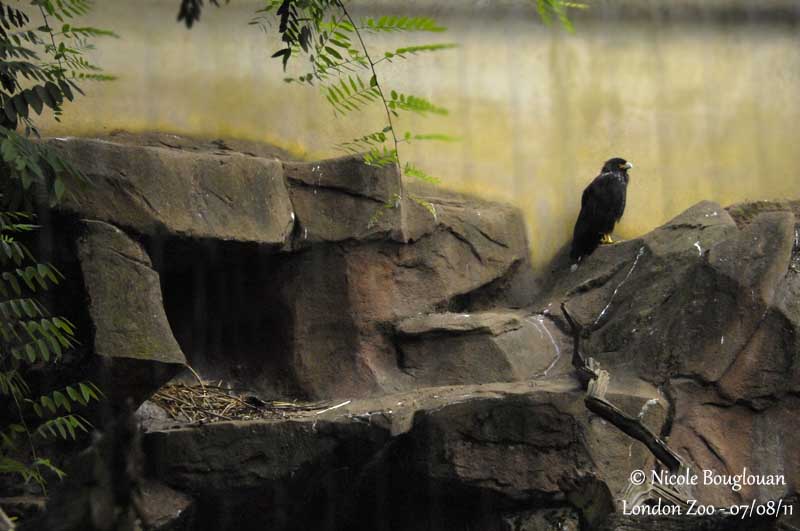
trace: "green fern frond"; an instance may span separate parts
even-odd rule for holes
[[[407,161],[404,168],[404,174],[418,179],[425,182],[432,184],[437,184],[441,181],[439,179],[430,175],[424,171]]]
[[[24,292],[23,286],[35,294],[39,290],[46,290],[59,283],[61,275],[51,264],[36,264],[18,268],[0,273],[0,295],[7,297],[21,297]]]
[[[371,18],[365,18],[361,19],[361,29],[364,29],[375,32],[417,32],[444,32],[446,28],[438,24],[434,19],[427,17],[387,16],[383,16],[377,19]]]
[[[448,115],[448,110],[442,107],[438,106],[423,98],[417,96],[398,93],[395,91],[391,91],[391,98],[387,103],[388,107],[397,115],[396,110],[401,110],[408,111],[420,114],[429,114]]]
[[[428,141],[455,142],[461,141],[461,137],[443,134],[434,133],[426,134],[413,134],[410,132],[406,132],[404,136],[404,141],[409,142],[413,140]]]
[[[41,21],[38,27],[31,24],[31,18],[22,11],[0,2],[0,105],[0,111],[9,127],[0,127],[0,163],[4,179],[3,201],[6,209],[16,205],[31,206],[33,196],[45,192],[53,204],[63,200],[67,182],[82,182],[87,178],[49,145],[32,141],[29,136],[38,134],[32,119],[49,108],[59,121],[63,103],[83,93],[77,81],[104,81],[114,78],[105,74],[83,54],[92,49],[91,38],[115,36],[112,32],[64,22],[89,12],[91,0],[30,0]],[[24,374],[31,364],[52,363],[77,344],[74,324],[62,317],[52,316],[36,296],[60,283],[64,276],[53,264],[39,262],[15,236],[37,229],[32,214],[13,211],[0,211],[0,395],[17,410],[18,420],[7,424],[0,433],[0,473],[17,473],[26,481],[34,480],[44,489],[46,471],[62,477],[64,473],[47,460],[36,457],[33,434],[75,439],[78,431],[87,431],[90,423],[73,412],[101,395],[100,391],[86,382],[47,392],[34,400]],[[19,437],[27,438],[34,454],[31,463],[16,461],[11,457],[17,449]],[[34,413],[45,421],[31,432],[27,420]],[[50,23],[54,19],[61,20],[60,31],[54,30]]]
[[[538,14],[544,23],[548,25],[552,24],[553,20],[557,19],[566,30],[570,32],[574,32],[574,27],[567,13],[567,9],[587,9],[588,5],[582,2],[574,2],[562,0],[535,0]]]
[[[40,226],[32,223],[25,223],[34,219],[32,215],[24,212],[0,212],[0,241],[8,243],[13,242],[13,238],[10,238],[2,234],[2,232],[12,232],[16,233],[25,232],[29,232],[40,228]],[[17,247],[24,247],[17,243]]]
[[[380,149],[375,147],[363,155],[364,163],[370,166],[383,167],[389,166],[398,163],[397,150],[388,148],[384,146]]]
[[[335,145],[337,149],[353,153],[358,153],[372,148],[378,145],[384,144],[388,139],[387,134],[392,130],[388,126],[380,131],[374,132],[352,140]]]
[[[47,459],[39,458],[35,459],[29,464],[25,463],[4,455],[0,457],[0,474],[5,473],[11,473],[20,475],[26,484],[32,481],[44,486],[45,480],[42,471],[47,470],[55,474],[59,479],[63,479],[67,475],[61,469],[55,466]]]
[[[73,26],[69,24],[64,24],[58,34],[67,37],[79,38],[92,37],[106,37],[119,38],[119,35],[112,31],[93,27],[83,26]]]
[[[41,396],[35,400],[26,398],[25,403],[31,406],[36,414],[40,418],[44,418],[48,413],[53,414],[57,413],[59,408],[68,413],[72,412],[73,405],[85,407],[93,400],[98,401],[102,393],[98,394],[99,390],[95,391],[89,382],[81,382],[76,389],[74,384]]]
[[[380,92],[378,88],[373,86],[367,86],[359,76],[348,76],[339,80],[339,82],[326,87],[325,92],[326,98],[333,107],[336,113],[344,115],[348,112],[357,110],[368,104],[380,99]]]
[[[43,468],[48,470],[54,473],[59,479],[63,479],[67,475],[64,471],[52,464],[52,463],[49,459],[41,458],[37,458],[32,462],[31,467],[38,469]]]
[[[9,299],[4,301],[0,301],[0,319],[9,322],[20,322],[25,319],[29,319],[37,317],[44,317],[47,313],[36,300],[31,298],[22,298],[18,299]]]
[[[10,370],[0,371],[0,393],[4,395],[10,395],[20,400],[30,392],[30,387],[17,369],[8,369]]]
[[[0,474],[5,473],[13,473],[21,475],[25,478],[26,483],[30,481],[33,477],[31,467],[26,464],[7,456],[0,456]]]
[[[88,420],[78,415],[69,414],[50,419],[44,422],[35,428],[34,432],[45,438],[53,437],[68,440],[75,440],[77,436],[77,429],[87,433],[92,425]]]
[[[384,56],[381,60],[391,60],[397,57],[405,59],[408,54],[417,54],[425,52],[432,52],[456,48],[459,46],[454,43],[441,43],[437,44],[417,45],[398,48],[392,51],[388,51],[384,52]]]
[[[34,4],[42,7],[47,14],[54,17],[62,22],[68,19],[87,15],[91,11],[92,3],[90,0],[34,0]]]

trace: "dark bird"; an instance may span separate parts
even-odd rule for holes
[[[602,243],[612,243],[611,234],[615,225],[622,217],[626,203],[626,192],[629,179],[628,170],[634,166],[622,158],[612,158],[603,165],[601,172],[586,188],[582,195],[581,210],[574,228],[573,238],[570,255],[573,260],[580,260],[584,257],[590,255]]]

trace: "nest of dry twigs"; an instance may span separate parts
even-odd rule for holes
[[[205,423],[229,420],[282,419],[289,417],[302,416],[311,412],[323,410],[327,407],[328,403],[306,403],[275,401],[264,401],[252,395],[236,393],[223,387],[221,382],[214,383],[204,383],[189,385],[181,383],[174,383],[164,386],[151,397],[152,401],[163,409],[174,419],[179,421]]]

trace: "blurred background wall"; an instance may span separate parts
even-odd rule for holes
[[[399,129],[462,136],[461,143],[406,145],[400,155],[442,179],[444,186],[514,203],[525,210],[534,262],[542,265],[570,238],[582,191],[608,157],[621,156],[634,163],[626,214],[616,234],[624,238],[647,232],[700,199],[710,199],[726,204],[746,199],[800,197],[800,45],[800,2],[784,0],[667,0],[591,1],[589,10],[574,13],[575,33],[542,25],[531,2],[523,0],[353,1],[357,15],[393,13],[434,16],[450,30],[441,34],[385,34],[370,37],[371,49],[382,52],[409,43],[458,42],[460,48],[391,64],[381,63],[388,83],[400,90],[420,94],[451,109],[449,117],[404,117]],[[284,84],[279,61],[268,58],[279,46],[275,37],[247,24],[262,1],[234,0],[222,9],[206,8],[200,23],[190,30],[175,21],[178,0],[101,0],[88,23],[116,31],[122,38],[100,40],[94,58],[120,80],[86,86],[89,96],[66,108],[62,124],[44,118],[42,132],[53,135],[107,133],[115,129],[168,131],[205,137],[234,137],[271,142],[305,158],[335,155],[332,145],[382,128],[382,110],[337,119],[317,90]]]

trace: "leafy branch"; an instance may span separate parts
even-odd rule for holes
[[[191,28],[195,22],[199,21],[203,5],[203,0],[181,0],[177,21],[183,21],[187,28]],[[211,4],[219,8],[219,0],[210,0]],[[229,3],[229,0],[225,0],[226,4]]]
[[[440,33],[446,31],[445,27],[430,17],[390,16],[354,18],[342,0],[266,0],[264,5],[250,22],[266,31],[273,27],[273,14],[283,46],[271,55],[280,60],[285,72],[293,56],[305,55],[311,67],[307,72],[284,79],[290,83],[317,85],[337,116],[342,116],[381,102],[386,123],[378,130],[338,144],[337,148],[350,153],[361,153],[366,164],[377,166],[394,165],[401,176],[399,188],[384,207],[396,207],[403,198],[403,177],[410,177],[429,182],[439,182],[436,178],[409,162],[403,161],[400,151],[401,143],[415,141],[453,141],[457,137],[441,134],[414,134],[407,132],[402,136],[398,133],[395,121],[403,112],[425,115],[448,115],[446,108],[417,95],[400,93],[387,87],[379,71],[380,63],[407,59],[418,54],[440,52],[457,47],[455,43],[431,43],[405,46],[373,54],[365,41],[365,35],[404,32],[421,32]],[[561,0],[533,0],[541,19],[548,24],[557,18],[568,30],[572,29],[567,13],[567,9],[585,7],[583,3]],[[387,208],[379,208],[373,222],[385,212]],[[434,206],[425,204],[427,208],[435,215]]]
[[[65,277],[51,264],[37,261],[27,247],[16,239],[15,234],[30,232],[36,228],[31,214],[24,212],[0,211],[0,398],[11,400],[19,420],[0,428],[0,473],[17,473],[26,481],[36,481],[44,490],[45,484],[44,471],[52,471],[60,478],[64,473],[37,454],[34,437],[76,439],[79,431],[87,432],[91,424],[72,410],[77,406],[86,406],[93,400],[98,400],[103,395],[93,383],[83,382],[36,396],[31,396],[32,391],[23,376],[27,369],[58,362],[68,350],[76,346],[75,327],[67,318],[51,315],[45,306],[37,299],[38,295],[58,285]],[[31,462],[27,463],[16,456],[20,435],[26,439],[30,449]],[[31,416],[37,419],[33,425],[28,422]]]
[[[393,153],[394,162],[399,170],[400,162],[400,157],[397,137],[392,119],[392,114],[397,115],[390,107],[381,85],[379,82],[374,62],[371,57],[361,34],[355,27],[355,23],[347,10],[341,0],[335,0],[336,4],[344,14],[357,37],[369,66],[372,76],[370,79],[370,86],[376,89],[383,104],[388,124],[386,127],[390,134],[394,146]],[[402,200],[402,181],[400,182],[401,189],[397,192]]]
[[[116,36],[111,31],[73,24],[75,19],[88,13],[92,6],[91,0],[29,0],[27,10],[0,1],[0,198],[2,205],[0,212],[0,405],[16,414],[15,420],[0,428],[0,473],[17,473],[26,482],[34,481],[45,491],[45,473],[51,472],[60,478],[65,474],[37,452],[35,439],[53,437],[70,440],[89,429],[90,423],[74,411],[103,396],[99,389],[87,381],[43,393],[32,390],[25,378],[27,371],[58,363],[66,353],[77,345],[74,324],[64,317],[51,315],[39,297],[61,283],[65,278],[54,265],[38,261],[17,236],[37,229],[34,216],[18,207],[30,207],[35,200],[44,197],[54,204],[63,199],[69,180],[84,180],[84,175],[46,144],[34,141],[31,137],[40,135],[32,119],[48,110],[60,121],[64,102],[83,94],[79,81],[103,81],[114,79],[84,57],[85,51],[92,49],[91,38]],[[28,451],[20,449],[20,437],[27,441]],[[38,20],[33,22],[29,10]]]
[[[371,18],[364,18],[359,29],[375,32],[399,32],[403,31],[407,32],[412,31],[441,32],[447,31],[445,27],[439,25],[434,19],[426,17],[388,16],[383,16],[377,19]]]
[[[9,205],[18,206],[29,199],[34,183],[56,202],[61,199],[67,188],[63,178],[84,179],[75,167],[60,158],[49,146],[31,141],[30,137],[40,135],[32,119],[49,109],[53,114],[55,120],[60,121],[64,102],[75,100],[76,94],[83,95],[79,81],[106,81],[114,78],[102,73],[100,68],[86,59],[83,52],[92,48],[91,38],[117,35],[107,30],[72,24],[72,20],[89,12],[91,5],[90,0],[30,0],[30,10],[38,14],[40,21],[36,24],[26,10],[0,2],[0,146],[3,200]],[[61,27],[57,31],[51,23],[55,19]]]
[[[537,11],[540,17],[545,24],[552,24],[553,20],[558,20],[565,29],[571,32],[574,32],[574,27],[569,17],[568,12],[569,9],[588,9],[588,5],[583,2],[576,2],[564,0],[534,0],[536,5]]]
[[[269,0],[250,23],[265,28],[272,25],[265,19],[266,14],[274,13],[284,47],[276,51],[272,56],[281,60],[285,71],[292,56],[303,54],[307,56],[311,70],[298,76],[287,78],[286,82],[299,82],[313,86],[317,84],[336,115],[341,116],[380,103],[386,121],[379,130],[339,144],[336,148],[353,153],[361,153],[365,164],[376,166],[394,165],[400,175],[421,179],[427,182],[437,182],[435,178],[410,163],[403,164],[399,147],[403,142],[438,140],[452,141],[457,137],[441,134],[413,134],[408,132],[401,136],[394,121],[402,112],[446,115],[446,109],[420,96],[402,93],[385,87],[378,66],[381,62],[391,62],[424,53],[439,52],[457,47],[452,43],[434,43],[399,47],[373,55],[365,40],[365,33],[412,32],[444,32],[445,28],[429,17],[386,16],[356,20],[341,0]],[[404,196],[402,178],[399,188],[373,218],[372,223],[389,208],[397,207]],[[435,209],[430,205],[428,209],[435,215]]]

